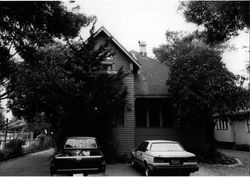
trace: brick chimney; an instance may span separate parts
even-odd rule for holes
[[[147,56],[146,46],[146,42],[144,41],[138,41],[140,50],[140,52],[143,56]]]

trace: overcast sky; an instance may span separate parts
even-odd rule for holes
[[[70,7],[78,5],[81,7],[80,12],[84,13],[88,15],[93,15],[97,16],[97,21],[96,28],[103,26],[128,50],[139,50],[138,44],[138,40],[145,41],[147,44],[147,52],[149,56],[154,57],[152,50],[153,47],[157,47],[161,44],[166,43],[165,36],[165,32],[168,30],[191,32],[199,28],[195,24],[187,23],[180,11],[178,11],[179,2],[176,0],[77,0],[69,6],[69,1],[64,1],[66,6]],[[225,52],[223,59],[230,71],[236,74],[239,74],[247,76],[246,69],[246,65],[249,58],[249,33],[241,32],[241,35],[231,40],[230,43],[233,44],[236,49],[230,52]]]

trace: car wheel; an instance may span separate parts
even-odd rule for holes
[[[149,168],[147,164],[145,164],[144,172],[145,176],[151,176],[152,174],[152,172]]]
[[[178,175],[185,176],[190,176],[190,172],[182,172]]]
[[[132,155],[131,157],[131,166],[134,167],[135,167],[134,157]]]

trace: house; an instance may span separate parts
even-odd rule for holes
[[[249,110],[247,111],[238,112],[233,114],[228,114],[223,117],[220,117],[218,115],[215,119],[216,121],[214,133],[216,139],[219,145],[230,146],[232,147],[236,145],[241,145],[248,144],[250,147],[250,112]]]
[[[169,68],[165,65],[156,60],[147,57],[146,46],[146,42],[139,42],[140,52],[133,51],[129,52],[102,26],[94,35],[97,45],[101,45],[108,41],[108,47],[116,54],[112,57],[109,57],[103,64],[107,65],[109,72],[116,72],[123,66],[123,70],[129,75],[124,79],[124,83],[127,87],[128,91],[127,99],[128,103],[124,110],[124,114],[117,118],[117,125],[113,129],[113,141],[115,144],[119,153],[130,155],[132,149],[138,146],[143,140],[150,139],[159,139],[176,140],[182,143],[183,145],[190,144],[196,147],[198,142],[201,149],[205,144],[202,126],[198,127],[198,130],[183,129],[180,130],[176,128],[174,118],[175,115],[169,103],[168,90],[166,83],[169,73]],[[197,133],[199,130],[202,133]]]

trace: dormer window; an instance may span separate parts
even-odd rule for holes
[[[107,61],[111,61],[112,60],[113,62],[114,59],[112,55],[111,55],[107,57],[106,58]]]
[[[104,61],[103,60],[102,64],[106,72],[110,73],[114,73],[115,72],[114,63],[114,57],[112,55],[108,55]]]

